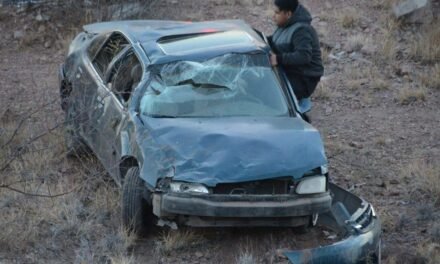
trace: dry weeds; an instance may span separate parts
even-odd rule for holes
[[[384,90],[388,89],[390,85],[388,80],[379,77],[377,78],[372,78],[370,83],[370,87],[374,89],[375,90]]]
[[[359,35],[354,35],[349,37],[347,41],[346,46],[347,50],[352,51],[360,51],[367,41],[366,37],[361,34],[357,34]]]
[[[404,166],[402,170],[402,174],[407,177],[413,179],[417,179],[416,184],[417,189],[423,191],[430,196],[433,202],[438,202],[440,197],[440,166],[437,162],[433,161],[429,161],[425,159],[414,159],[413,161]]]
[[[380,47],[380,54],[385,60],[391,61],[395,59],[397,52],[398,44],[396,40],[395,35],[401,27],[401,22],[397,20],[392,17],[388,13],[384,13],[381,17],[382,24],[382,34],[376,42],[381,43]]]
[[[356,9],[352,8],[346,8],[337,12],[336,11],[335,16],[339,24],[344,28],[353,28],[357,26],[360,21],[361,17],[359,13]]]
[[[440,263],[440,244],[436,243],[424,243],[417,248],[417,253],[422,257],[424,261],[423,263],[432,264],[436,264]]]
[[[321,81],[320,81],[314,93],[313,92],[313,97],[317,99],[325,100],[329,99],[331,94],[331,90],[329,87],[327,82],[323,80]]]
[[[403,105],[406,105],[415,102],[419,101],[423,101],[426,99],[427,89],[424,87],[417,87],[416,85],[412,84],[408,84],[403,87],[403,88],[399,90],[397,97],[399,103]]]
[[[239,264],[253,264],[258,262],[256,257],[253,254],[253,253],[248,250],[245,249],[240,252],[236,260],[236,263]]]
[[[324,64],[328,64],[329,62],[329,60],[330,50],[326,48],[321,48],[321,54],[322,60]]]
[[[156,250],[160,253],[164,255],[169,255],[172,251],[182,250],[203,242],[203,237],[195,231],[187,229],[189,230],[179,230],[175,231],[171,230],[168,232],[163,232],[159,242],[156,246]]]
[[[440,63],[436,63],[432,68],[428,70],[428,73],[420,75],[421,82],[423,85],[429,88],[436,89],[440,89]]]
[[[414,40],[411,44],[411,55],[414,59],[419,60],[426,63],[433,63],[431,62],[437,63],[440,59],[440,20],[432,25],[426,26],[418,36],[414,38]]]

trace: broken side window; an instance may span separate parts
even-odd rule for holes
[[[108,86],[121,102],[124,103],[128,101],[133,90],[139,83],[141,79],[142,75],[142,67],[140,63],[133,50],[130,48],[114,65],[109,76]]]
[[[115,58],[118,53],[122,51],[125,47],[129,45],[129,43],[123,35],[119,33],[113,33],[99,51],[93,61],[93,64],[98,73],[103,77],[107,70],[111,61]]]

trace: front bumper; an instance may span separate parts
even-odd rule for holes
[[[331,183],[330,188],[334,196],[333,201],[332,210],[325,214],[321,215],[318,225],[325,226],[338,232],[344,239],[331,245],[315,248],[302,250],[286,251],[284,253],[291,263],[296,264],[303,263],[324,264],[367,263],[380,263],[381,253],[381,224],[371,205],[365,201],[351,193]]]
[[[323,213],[329,210],[331,206],[331,199],[330,192],[311,195],[212,195],[203,195],[179,193],[157,193],[153,194],[153,213],[159,217],[174,215],[183,215],[209,217],[260,218],[290,217],[307,216],[318,213]]]

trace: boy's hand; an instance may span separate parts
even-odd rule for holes
[[[270,57],[270,61],[272,66],[276,66],[278,65],[277,58],[276,54],[275,54],[271,52]]]

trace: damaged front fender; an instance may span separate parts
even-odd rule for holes
[[[318,225],[329,228],[339,233],[343,239],[333,244],[316,248],[302,250],[286,251],[284,253],[291,263],[295,264],[304,263],[323,264],[368,263],[380,263],[381,253],[381,224],[372,206],[367,202],[353,194],[333,184],[330,184],[330,189],[334,196],[333,203],[331,211],[321,216]]]

